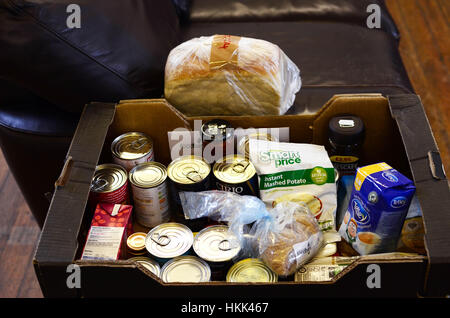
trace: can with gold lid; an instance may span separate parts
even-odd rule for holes
[[[271,141],[275,141],[275,142],[279,141],[278,138],[268,133],[262,132],[255,132],[244,136],[240,138],[237,144],[237,152],[242,155],[246,158],[249,158],[250,151],[249,148],[249,140],[252,139]]]
[[[158,225],[151,230],[146,237],[146,248],[150,255],[161,264],[163,264],[172,258],[184,255],[189,253],[194,240],[192,231],[186,226],[182,224],[173,222],[169,222]]]
[[[209,282],[211,278],[211,271],[209,265],[203,260],[198,257],[194,256],[181,256],[173,259],[169,261],[162,267],[161,272],[161,277],[162,281],[168,283],[177,282],[194,283]]]
[[[114,163],[120,165],[129,171],[137,165],[146,162],[154,161],[154,157],[153,142],[151,138],[145,134],[140,132],[128,132],[117,137],[111,144],[111,152],[113,156]]]
[[[146,257],[133,257],[128,259],[129,261],[133,261],[139,263],[152,273],[159,278],[160,278],[161,274],[161,269],[159,264],[155,261],[150,258]]]
[[[215,186],[217,190],[232,192],[242,195],[248,195],[259,196],[258,180],[255,167],[248,159],[241,155],[237,154],[238,155],[229,155],[216,162],[213,167],[213,172],[215,179]]]
[[[204,218],[192,220],[186,220],[183,213],[179,192],[189,191],[192,192],[206,191],[210,189],[210,178],[211,166],[201,157],[193,155],[185,155],[187,156],[182,156],[172,161],[167,168],[168,176],[170,180],[170,186],[175,215],[177,221],[187,225],[194,231],[198,231],[205,226],[207,222],[207,218]]]
[[[239,254],[241,248],[237,239],[229,230],[228,226],[224,225],[212,225],[200,231],[194,238],[193,247],[195,254],[207,262],[211,269],[213,280],[225,280],[227,271],[232,264],[232,260]]]
[[[252,282],[253,283],[273,283],[278,281],[278,275],[275,273],[266,265],[259,259],[253,258],[248,258],[240,261],[234,264],[229,270],[226,279],[227,282],[244,283]]]
[[[132,191],[136,218],[139,223],[147,227],[152,227],[168,221],[170,217],[168,190],[166,179],[167,179],[167,171],[165,166],[157,162],[148,162],[139,164],[132,169],[129,174],[129,179]]]
[[[145,242],[147,234],[148,233],[142,232],[136,232],[132,234],[127,238],[127,251],[129,256],[132,257],[137,256],[141,256],[147,254],[147,252]]]
[[[89,206],[94,207],[100,202],[118,204],[127,204],[129,200],[128,190],[127,171],[119,165],[113,164],[103,164],[96,167],[90,188],[89,201]]]
[[[173,160],[168,167],[168,178],[177,186],[175,187],[181,191],[195,191],[193,192],[208,190],[209,184],[209,178],[211,167],[203,158],[193,155],[185,155]]]

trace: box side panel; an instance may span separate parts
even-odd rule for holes
[[[63,172],[64,176],[60,177],[52,199],[48,213],[39,241],[34,258],[34,262],[38,268],[37,274],[43,276],[39,278],[40,282],[45,282],[46,293],[50,295],[57,295],[61,285],[57,278],[61,278],[61,274],[49,275],[45,273],[54,272],[54,268],[58,267],[57,272],[61,272],[60,267],[64,268],[73,261],[78,247],[77,239],[84,213],[89,191],[90,185],[104,140],[109,126],[114,115],[115,104],[92,103],[86,106],[80,120],[66,158],[70,163]]]
[[[428,296],[441,296],[450,295],[450,279],[448,275],[450,268],[450,212],[450,194],[449,185],[444,173],[438,149],[420,99],[417,95],[396,95],[388,97],[392,114],[396,121],[403,140],[416,186],[416,192],[422,209],[425,229],[425,242],[429,260],[429,265],[424,290],[424,294]]]
[[[276,284],[232,284],[220,282],[215,282],[203,284],[176,284],[164,285],[134,267],[98,266],[81,266],[81,297],[137,297],[160,298],[182,298],[187,300],[197,298],[219,298],[223,299],[242,298],[266,298],[271,299],[282,298],[287,299],[315,297],[334,297],[338,298],[345,297],[417,297],[417,291],[422,281],[424,266],[422,261],[414,262],[394,262],[363,264],[359,264],[334,283],[298,284],[291,282],[284,282]]]
[[[76,286],[80,278],[78,269],[70,267],[66,264],[56,265],[58,264],[35,264],[34,266],[36,275],[38,279],[42,293],[47,298],[72,298],[79,297],[80,291]]]

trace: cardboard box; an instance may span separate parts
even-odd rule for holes
[[[45,296],[66,297],[143,297],[203,297],[270,297],[274,298],[327,296],[332,297],[392,297],[443,296],[449,294],[450,286],[448,272],[450,260],[450,251],[448,247],[450,218],[448,211],[450,204],[449,188],[440,160],[439,153],[420,100],[417,95],[397,95],[386,98],[378,94],[336,95],[316,114],[275,116],[222,116],[235,127],[249,128],[268,127],[290,127],[290,142],[314,143],[323,145],[327,143],[327,123],[332,116],[343,113],[352,113],[361,117],[366,125],[366,137],[361,156],[361,165],[384,161],[414,181],[417,189],[417,196],[422,207],[426,232],[425,239],[427,255],[414,257],[398,255],[390,258],[370,257],[357,260],[328,282],[310,283],[281,282],[274,284],[243,284],[216,282],[196,284],[164,283],[139,264],[128,261],[79,261],[80,251],[90,220],[86,220],[85,211],[91,181],[97,163],[111,162],[109,146],[114,137],[129,131],[142,131],[153,138],[156,160],[167,165],[170,161],[167,132],[179,127],[192,128],[194,119],[208,120],[213,117],[186,118],[163,100],[127,100],[117,104],[93,103],[86,106],[81,118],[66,159],[66,164],[57,185],[34,259],[36,273]],[[66,283],[68,275],[67,266],[75,263],[80,272],[80,288],[68,288]],[[378,272],[381,280],[376,285],[370,282]]]

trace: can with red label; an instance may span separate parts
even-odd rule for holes
[[[129,204],[128,183],[128,175],[126,170],[121,166],[114,164],[103,164],[96,167],[93,179],[90,186],[89,205],[94,207],[101,202],[105,203],[124,204]]]

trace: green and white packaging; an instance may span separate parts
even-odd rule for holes
[[[299,203],[305,203],[318,221],[322,231],[330,233],[324,237],[327,243],[340,240],[336,230],[335,222],[337,203],[337,194],[334,169],[327,152],[323,146],[307,144],[272,142],[263,140],[251,139],[249,143],[250,159],[257,170],[261,200],[269,207],[273,207],[281,201],[291,201]]]

